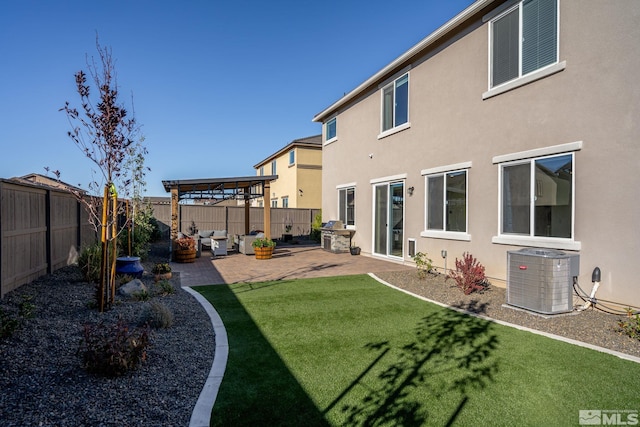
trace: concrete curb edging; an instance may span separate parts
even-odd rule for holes
[[[224,374],[228,357],[228,339],[225,327],[221,318],[212,305],[199,293],[188,287],[183,287],[184,290],[189,293],[198,301],[208,314],[214,330],[215,338],[215,349],[214,358],[211,369],[191,415],[189,427],[208,427],[210,424],[211,414]]]
[[[395,286],[381,279],[372,273],[367,273],[370,277],[382,284],[422,300],[472,316],[478,318],[502,325],[544,336],[552,339],[566,342],[575,345],[587,348],[612,355],[622,359],[631,361],[636,363],[640,363],[640,358],[638,357],[619,352],[568,338],[519,325],[495,319],[450,306],[410,292]]]

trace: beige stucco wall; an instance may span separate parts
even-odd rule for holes
[[[582,141],[582,149],[575,153],[575,241],[580,243],[580,284],[587,291],[591,289],[591,272],[597,265],[602,271],[602,282],[597,297],[625,305],[640,306],[635,265],[640,246],[640,202],[638,198],[640,155],[640,86],[637,77],[640,66],[640,2],[633,0],[606,2],[598,0],[560,1],[560,61],[566,61],[566,68],[561,72],[486,100],[481,97],[488,88],[488,25],[476,21],[477,28],[410,70],[410,128],[382,139],[377,138],[380,131],[380,93],[377,89],[364,99],[338,114],[337,127],[338,140],[325,146],[323,152],[323,221],[338,218],[336,186],[356,182],[356,241],[367,254],[372,252],[372,179],[406,174],[405,187],[416,187],[413,196],[405,195],[405,261],[410,261],[406,248],[407,238],[416,238],[418,251],[427,252],[439,267],[445,266],[439,251],[448,250],[448,267],[467,250],[485,265],[493,283],[504,286],[506,275],[506,251],[522,247],[492,243],[492,238],[498,234],[498,165],[492,163],[493,156]],[[425,181],[420,170],[470,161],[468,195],[468,231],[471,241],[460,241],[419,237],[424,228],[425,202]]]

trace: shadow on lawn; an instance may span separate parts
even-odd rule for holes
[[[355,404],[345,403],[340,408],[346,418],[345,425],[353,426],[392,425],[420,425],[429,422],[429,403],[442,399],[441,407],[451,404],[451,412],[445,425],[452,425],[463,410],[469,398],[466,392],[471,388],[482,388],[491,380],[498,367],[491,355],[498,342],[497,336],[492,331],[492,323],[451,310],[440,310],[422,319],[415,328],[415,340],[397,349],[391,348],[388,342],[370,343],[367,348],[380,353],[370,365],[324,410],[325,414],[352,392],[360,396]],[[483,312],[485,307],[474,302],[458,308],[477,313]],[[375,378],[367,378],[372,371],[379,372]],[[355,390],[359,385],[367,390],[362,397],[361,390]],[[382,361],[394,357],[385,367]],[[425,403],[424,395],[430,398]],[[419,388],[427,392],[421,394]]]

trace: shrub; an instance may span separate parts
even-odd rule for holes
[[[84,336],[78,351],[81,356],[83,367],[89,372],[110,377],[114,377],[122,375],[133,369],[146,360],[146,351],[149,344],[149,338],[150,332],[148,326],[138,327],[131,330],[122,319],[111,325],[103,323],[84,325]]]
[[[485,271],[485,267],[477,261],[477,259],[467,252],[464,252],[462,261],[457,258],[455,261],[456,269],[449,272],[449,277],[455,280],[457,286],[467,295],[474,292],[482,292],[487,286]]]
[[[420,279],[424,279],[427,273],[431,272],[433,268],[433,263],[432,259],[428,258],[427,253],[419,252],[415,254],[414,259],[417,269],[417,274]]]
[[[35,310],[35,306],[31,301],[33,297],[28,295],[22,295],[22,300],[18,305],[16,314],[14,306],[14,313],[7,312],[0,306],[0,339],[9,338],[19,328],[24,319],[32,318]]]
[[[322,215],[321,212],[317,214],[316,214],[313,221],[311,229],[310,238],[311,240],[320,243],[321,239]]]
[[[256,238],[252,243],[252,247],[257,248],[266,248],[268,247],[275,248],[276,244],[276,242],[268,238]]]
[[[627,320],[621,320],[618,322],[619,332],[623,333],[632,338],[640,340],[640,314],[636,313],[634,314],[632,308],[627,308]]]
[[[156,263],[152,269],[152,273],[155,274],[165,274],[171,272],[172,270],[169,264],[167,263]]]
[[[100,241],[85,247],[81,251],[78,257],[78,264],[86,281],[92,283],[97,283],[100,281],[101,255],[102,250]]]
[[[166,295],[175,293],[175,289],[171,283],[166,280],[162,280],[156,283],[160,290],[159,293],[162,295]]]
[[[173,312],[167,306],[160,302],[153,301],[144,308],[140,320],[140,324],[147,324],[153,328],[159,329],[160,328],[168,328],[173,325],[174,317]]]
[[[134,292],[132,295],[133,299],[137,301],[148,301],[151,297],[151,295],[145,290],[140,290],[142,291]]]

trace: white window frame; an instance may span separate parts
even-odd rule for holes
[[[472,162],[465,162],[422,170],[420,175],[424,176],[425,187],[424,200],[424,229],[420,234],[421,237],[442,239],[450,240],[471,241],[471,236],[469,229],[469,173],[472,166]],[[466,173],[466,217],[465,232],[451,231],[446,231],[446,219],[444,225],[445,229],[441,230],[428,229],[428,181],[429,177],[440,176],[445,175],[445,190],[446,188],[446,175],[450,173],[463,171]],[[446,190],[444,193],[444,204],[443,209],[446,209]],[[444,218],[446,218],[446,214],[443,212]]]
[[[264,176],[264,166],[261,166],[259,169],[259,176]]]
[[[333,117],[332,119],[328,120],[325,124],[325,145],[328,144],[332,143],[338,140],[337,131],[337,117]],[[335,131],[335,135],[329,138],[329,128],[331,123],[334,123]]]
[[[274,159],[271,163],[271,167],[272,175],[276,175],[277,173],[277,161],[275,160]]]
[[[289,166],[294,165],[295,163],[295,149],[291,149],[289,152]]]
[[[288,200],[289,202],[289,198],[288,196],[284,196],[280,199],[282,199],[282,206],[283,208],[287,208],[289,207]]]
[[[484,100],[489,98],[546,77],[564,70],[566,67],[566,61],[559,61],[560,55],[560,0],[556,0],[556,10],[557,19],[556,26],[556,60],[552,63],[532,71],[524,75],[522,73],[522,40],[523,16],[522,9],[523,1],[518,2],[517,4],[509,8],[490,20],[488,27],[488,84],[488,90],[482,96]],[[518,58],[518,76],[508,81],[492,86],[493,72],[493,26],[495,22],[518,8],[519,20],[518,27],[519,33],[518,39],[520,40]]]
[[[347,184],[342,184],[335,187],[338,191],[337,206],[338,214],[338,218],[342,217],[343,212],[341,212],[340,199],[340,195],[341,191],[353,190],[354,194],[354,212],[353,216],[354,220],[354,225],[348,225],[345,221],[344,225],[346,229],[356,230],[356,216],[357,194],[356,183],[349,183]],[[346,203],[344,209],[345,209],[344,216],[345,220],[347,218]],[[345,202],[346,200],[346,193],[345,195]]]
[[[574,142],[493,157],[493,163],[499,165],[498,182],[498,226],[497,235],[492,238],[492,243],[499,244],[570,250],[581,250],[581,242],[575,240],[576,208],[576,158],[575,153],[582,149],[583,141]],[[572,199],[571,218],[572,222],[571,233],[571,238],[566,238],[535,236],[535,217],[534,213],[535,203],[535,176],[532,176],[531,184],[532,188],[530,204],[531,214],[530,213],[531,224],[529,235],[503,234],[502,229],[503,214],[502,210],[503,190],[503,166],[511,166],[519,164],[533,163],[537,160],[564,155],[572,154]],[[534,168],[531,168],[534,175]]]
[[[411,127],[410,116],[410,74],[408,71],[402,73],[399,77],[395,78],[390,82],[380,88],[381,105],[380,112],[380,133],[377,138],[381,139]],[[401,124],[396,124],[396,115],[397,107],[395,109],[397,82],[406,76],[407,80],[407,103],[406,107],[407,113],[407,121]],[[392,121],[393,119],[393,125],[388,129],[384,129],[385,97],[384,99],[385,90],[390,87],[393,87],[393,99],[394,107]]]
[[[271,208],[277,208],[277,199],[272,199],[271,202]]]

